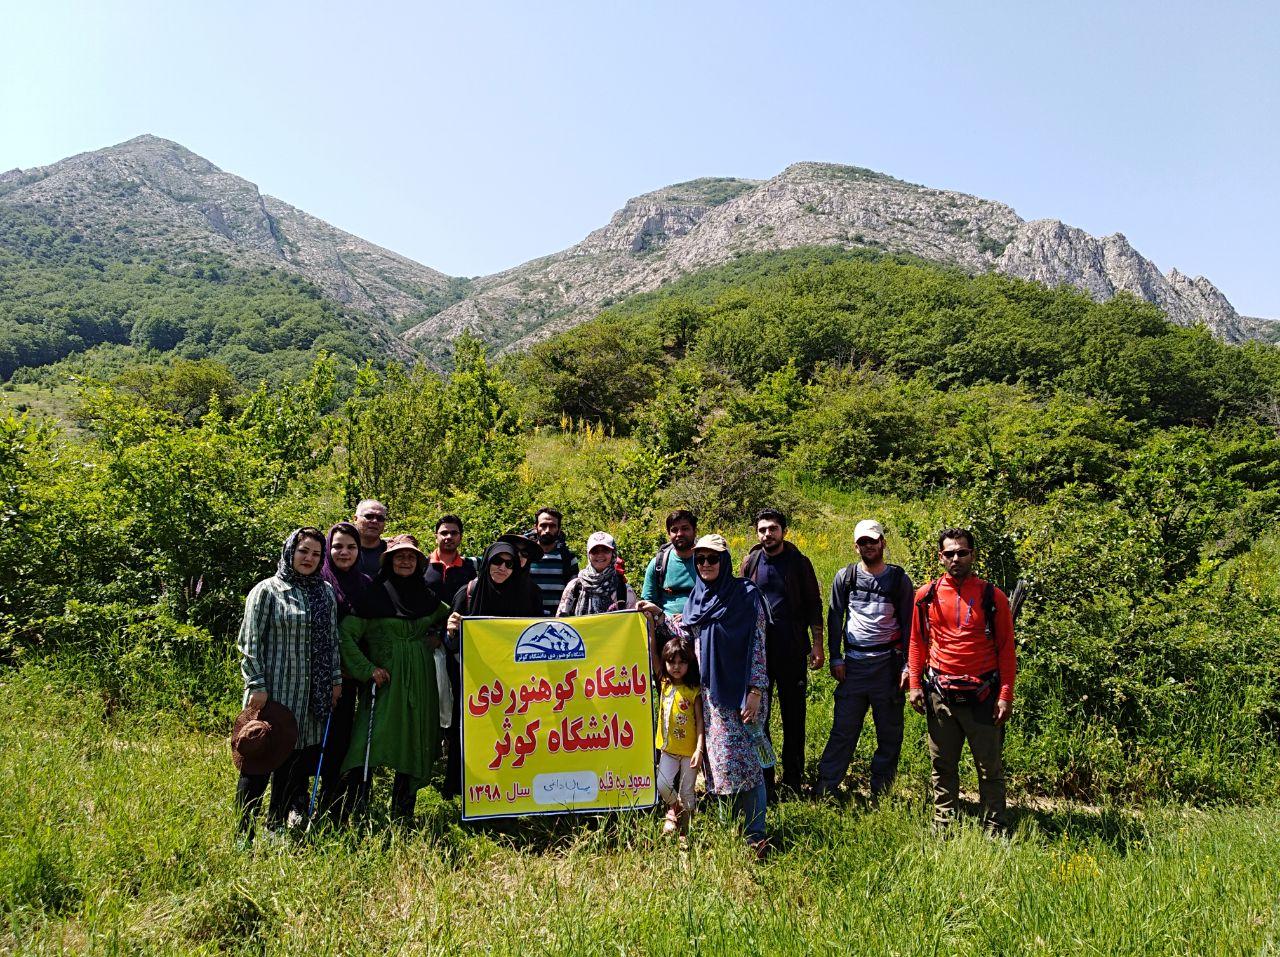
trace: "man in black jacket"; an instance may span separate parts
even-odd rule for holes
[[[771,621],[767,629],[766,650],[771,697],[775,692],[782,723],[782,786],[794,793],[800,792],[804,782],[807,666],[816,670],[824,664],[824,636],[823,603],[819,584],[811,562],[796,546],[786,540],[787,522],[785,515],[776,509],[766,509],[757,514],[754,524],[759,542],[743,559],[741,575],[755,582],[767,602]],[[764,770],[771,801],[775,795],[774,768]]]

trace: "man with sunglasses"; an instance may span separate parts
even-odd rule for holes
[[[381,569],[381,559],[388,546],[382,536],[386,527],[388,512],[386,506],[377,500],[365,499],[358,504],[352,521],[359,533],[360,545],[359,570],[371,578],[376,577]]]
[[[817,793],[835,795],[845,777],[870,709],[876,736],[876,749],[870,761],[870,789],[873,800],[881,797],[891,786],[898,768],[904,732],[903,711],[908,680],[907,653],[914,615],[915,586],[903,567],[885,561],[886,544],[883,526],[874,519],[859,520],[853,534],[859,560],[835,573],[828,605],[828,638],[831,674],[836,681],[832,727],[819,762]]]
[[[971,531],[952,527],[939,536],[939,559],[947,573],[916,591],[915,625],[910,636],[909,677],[911,707],[927,717],[935,825],[941,829],[953,823],[959,807],[959,762],[964,743],[968,741],[978,776],[983,825],[992,834],[1006,831],[1006,794],[1002,755],[1005,725],[1012,711],[1017,666],[1010,604],[1004,592],[972,574],[976,551]]]

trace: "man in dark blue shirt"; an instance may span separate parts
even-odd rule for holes
[[[744,558],[741,574],[754,581],[768,603],[771,621],[766,633],[766,650],[771,696],[776,692],[783,733],[781,762],[784,788],[799,794],[804,784],[807,666],[816,670],[824,664],[824,628],[822,595],[812,563],[794,544],[786,541],[787,521],[785,515],[776,509],[765,509],[756,516],[755,527],[759,542]],[[774,768],[765,770],[766,785],[771,794],[775,792]]]

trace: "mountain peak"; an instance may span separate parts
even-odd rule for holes
[[[240,264],[283,269],[304,276],[337,301],[384,319],[396,320],[438,309],[441,298],[457,297],[449,277],[356,237],[260,192],[256,185],[221,168],[176,142],[148,133],[100,150],[79,154],[52,165],[0,178],[0,202],[54,211],[87,235],[129,244],[179,259],[189,255],[216,253]]]

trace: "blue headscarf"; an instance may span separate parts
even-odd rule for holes
[[[323,534],[314,529],[299,528],[292,533],[284,544],[277,568],[276,577],[289,584],[302,588],[309,615],[310,653],[310,692],[309,705],[314,715],[321,720],[325,720],[332,706],[332,666],[337,653],[337,640],[332,626],[335,606],[333,590],[322,574],[328,551]],[[314,573],[302,576],[293,566],[293,559],[305,530],[310,538],[314,534],[320,536],[322,560]]]
[[[752,665],[752,646],[759,620],[761,596],[755,584],[733,574],[731,558],[728,551],[718,552],[720,574],[709,584],[699,576],[689,599],[682,622],[696,629],[699,646],[700,670],[710,698],[717,706],[737,710],[745,705]]]

